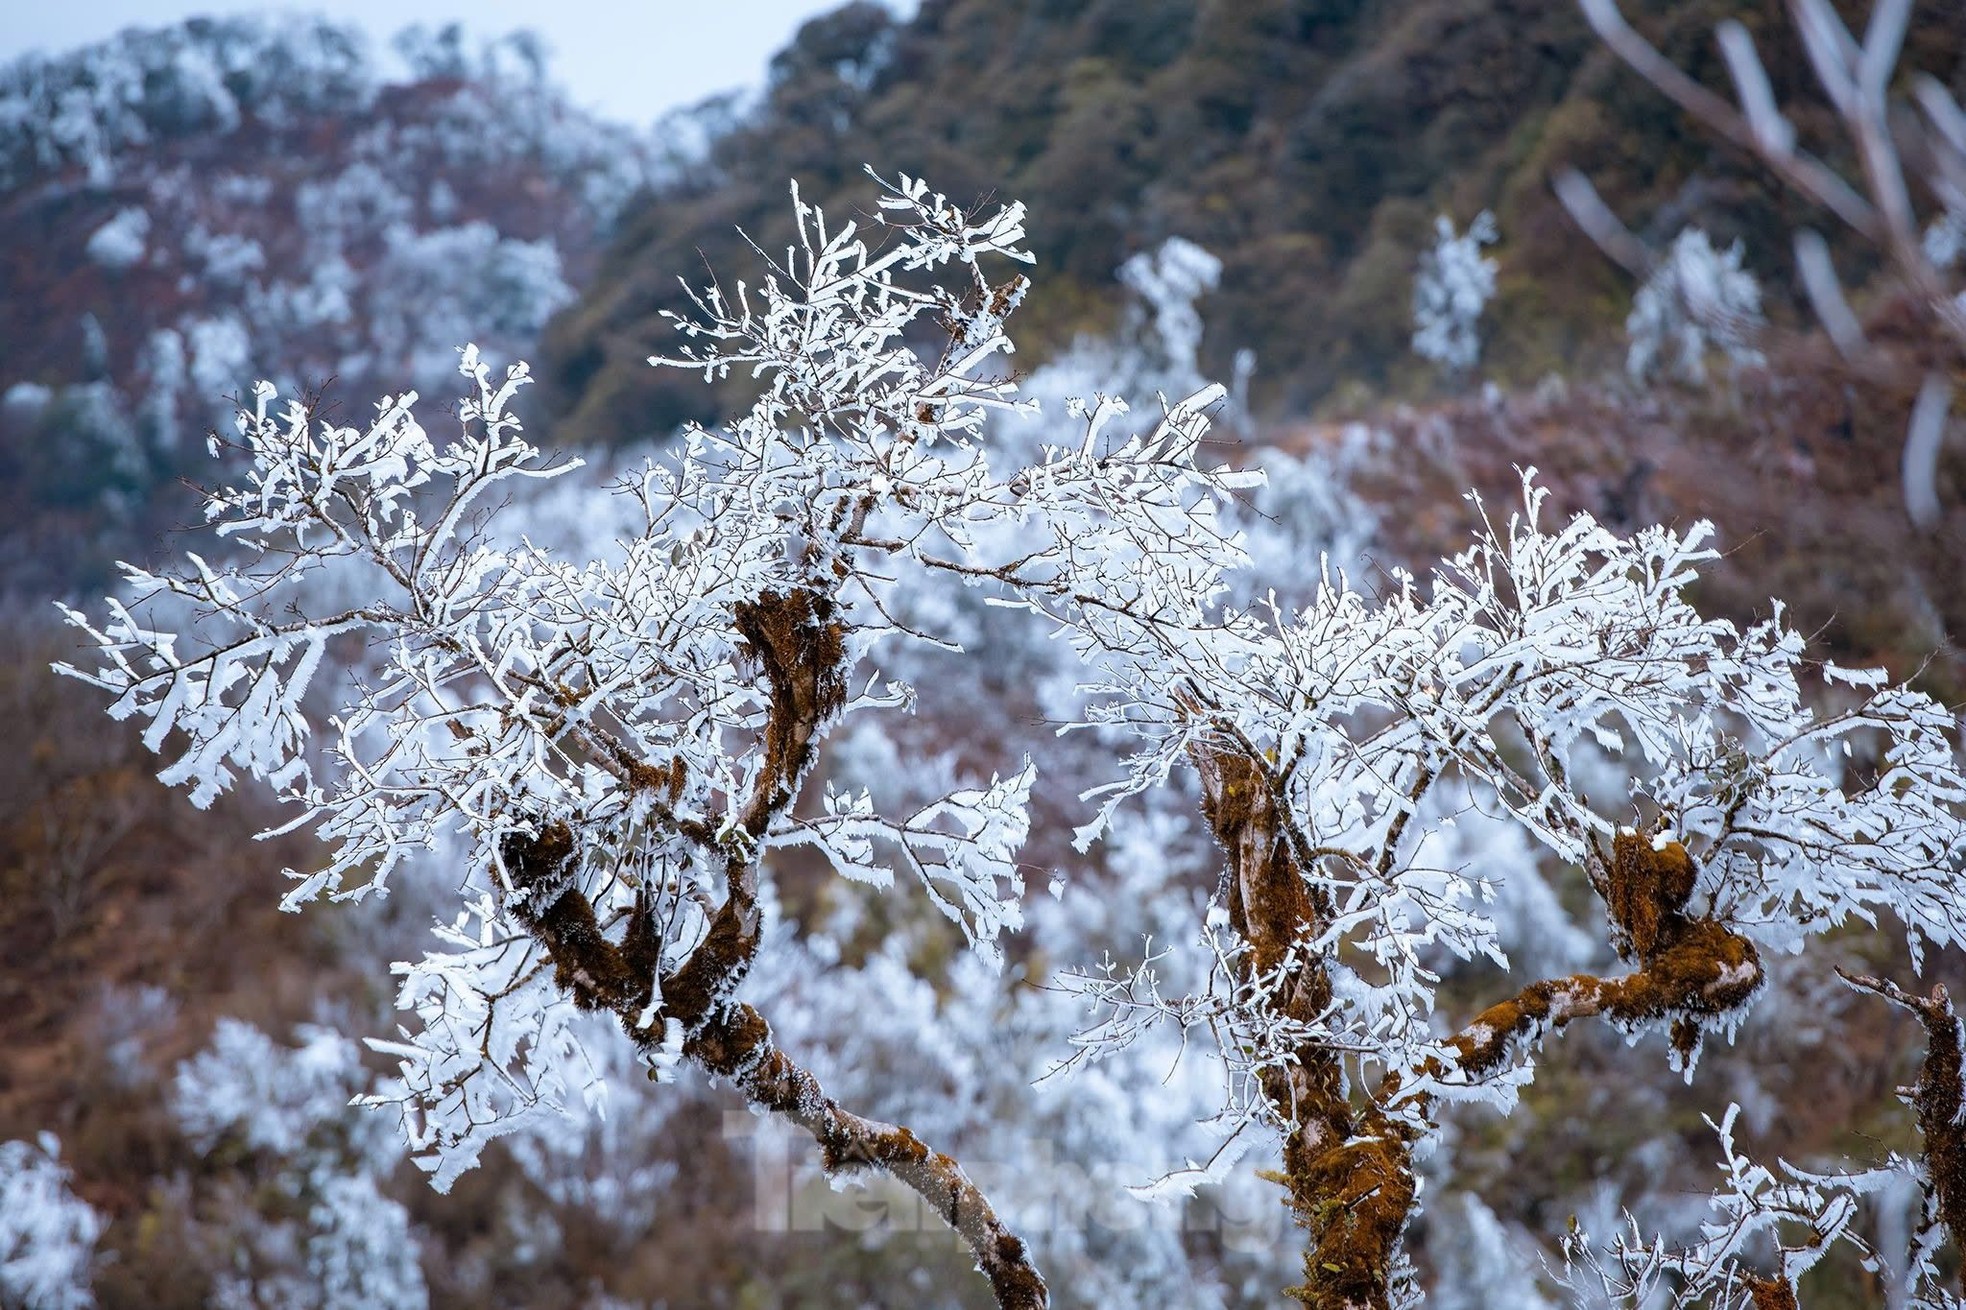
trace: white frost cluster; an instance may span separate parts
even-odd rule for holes
[[[247,1149],[285,1156],[301,1154],[320,1127],[349,1119],[348,1106],[368,1082],[356,1044],[330,1029],[304,1025],[297,1034],[302,1044],[297,1048],[282,1047],[254,1025],[232,1017],[220,1018],[209,1046],[177,1067],[174,1085],[174,1112],[187,1137],[201,1150],[210,1150],[222,1137],[234,1137]]]
[[[0,1303],[44,1310],[82,1310],[96,1304],[90,1288],[94,1246],[104,1223],[95,1210],[71,1191],[68,1170],[59,1162],[59,1143],[52,1133],[43,1132],[35,1142],[15,1141],[0,1143]]]
[[[140,206],[130,206],[121,210],[92,234],[84,249],[91,260],[113,271],[120,271],[136,265],[144,257],[151,221],[148,212]]]
[[[302,1026],[299,1047],[284,1047],[247,1022],[223,1017],[206,1049],[177,1066],[172,1107],[187,1138],[200,1150],[210,1151],[225,1141],[252,1153],[267,1193],[279,1198],[268,1213],[235,1214],[226,1232],[237,1248],[214,1282],[213,1304],[243,1310],[271,1304],[296,1310],[417,1310],[429,1302],[407,1210],[376,1186],[401,1159],[400,1146],[381,1121],[350,1104],[369,1081],[355,1043],[324,1027]]]
[[[1564,1266],[1559,1278],[1570,1291],[1614,1310],[1751,1310],[1758,1304],[1749,1280],[1773,1273],[1793,1286],[1840,1245],[1850,1247],[1865,1271],[1883,1273],[1883,1262],[1858,1231],[1865,1200],[1890,1194],[1923,1171],[1915,1162],[1895,1156],[1886,1165],[1857,1174],[1818,1174],[1779,1161],[1779,1173],[1740,1153],[1733,1136],[1741,1107],[1731,1104],[1719,1122],[1705,1120],[1720,1138],[1723,1184],[1711,1197],[1696,1240],[1680,1247],[1647,1235],[1628,1214],[1625,1229],[1601,1245],[1586,1228],[1574,1226],[1563,1242]],[[1934,1258],[1941,1233],[1936,1222],[1927,1222],[1910,1254],[1910,1269],[1895,1271],[1903,1299],[1892,1301],[1914,1310],[1957,1310],[1966,1305],[1951,1291]]]
[[[1496,261],[1481,254],[1482,247],[1498,240],[1493,215],[1485,210],[1473,221],[1465,234],[1457,235],[1452,220],[1443,214],[1435,218],[1436,245],[1423,254],[1414,281],[1412,350],[1452,373],[1462,373],[1474,367],[1480,354],[1479,319],[1495,291]]]
[[[1683,380],[1696,383],[1705,381],[1707,352],[1720,349],[1736,367],[1759,364],[1763,357],[1754,345],[1764,324],[1759,284],[1743,266],[1743,246],[1738,240],[1724,250],[1716,250],[1704,230],[1692,226],[1682,230],[1639,291],[1625,325],[1630,341],[1626,371],[1639,382],[1668,367]]]
[[[1434,1291],[1426,1300],[1428,1310],[1487,1310],[1491,1307],[1509,1307],[1513,1310],[1558,1310],[1539,1288],[1535,1274],[1539,1263],[1533,1238],[1505,1224],[1480,1197],[1464,1192],[1449,1206],[1437,1207],[1430,1213],[1427,1254],[1435,1272]]]
[[[1153,251],[1136,254],[1124,262],[1117,272],[1121,283],[1138,295],[1151,318],[1163,358],[1159,365],[1169,375],[1186,383],[1171,390],[1190,391],[1201,385],[1198,358],[1204,325],[1196,302],[1218,285],[1222,267],[1220,259],[1190,240],[1178,236],[1169,238]]]

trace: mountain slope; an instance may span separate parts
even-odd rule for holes
[[[30,57],[0,71],[0,342],[0,567],[16,589],[85,583],[72,561],[137,551],[192,504],[172,494],[174,476],[203,474],[205,431],[228,428],[232,401],[270,377],[288,394],[319,389],[347,401],[337,420],[357,423],[374,397],[412,386],[451,395],[456,346],[474,339],[495,355],[530,353],[542,325],[592,267],[622,203],[649,179],[649,152],[634,134],[590,120],[559,99],[529,38],[509,38],[470,55],[456,32],[407,34],[408,78],[392,81],[357,31],[314,20],[223,19],[123,35],[57,58]],[[57,530],[86,548],[56,559],[43,546]]]
[[[1018,341],[1038,359],[1117,317],[1119,263],[1175,234],[1198,242],[1224,260],[1221,287],[1205,301],[1204,371],[1226,379],[1237,348],[1257,351],[1256,407],[1275,416],[1376,394],[1423,394],[1435,379],[1409,352],[1411,271],[1441,211],[1464,225],[1485,207],[1499,219],[1501,275],[1485,359],[1487,375],[1505,383],[1606,362],[1631,289],[1555,205],[1547,179],[1559,165],[1583,168],[1615,208],[1661,246],[1691,220],[1725,240],[1741,235],[1763,280],[1787,284],[1787,227],[1811,216],[1765,185],[1748,161],[1717,146],[1598,46],[1571,0],[968,0],[927,0],[907,23],[862,0],[808,24],[774,63],[770,89],[749,116],[718,136],[693,174],[666,183],[630,215],[594,289],[548,331],[551,403],[578,436],[620,440],[714,412],[700,388],[652,375],[641,360],[668,337],[660,312],[681,306],[677,278],[755,268],[732,229],[742,226],[770,250],[787,237],[780,218],[787,176],[831,213],[850,212],[862,164],[919,175],[958,199],[994,192],[1026,201],[1038,267]],[[1714,86],[1727,85],[1711,35],[1716,19],[1736,14],[1758,33],[1782,99],[1814,94],[1779,0],[1663,0],[1628,10],[1669,55]],[[1966,81],[1966,8],[1923,0],[1904,66]],[[1801,115],[1804,140],[1830,139],[1826,123]]]

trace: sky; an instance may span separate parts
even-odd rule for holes
[[[12,5],[0,29],[0,62],[34,50],[51,53],[105,38],[128,26],[160,26],[196,15],[287,9],[318,13],[367,28],[381,50],[395,31],[418,22],[433,27],[459,20],[470,33],[493,37],[523,26],[541,33],[553,52],[552,73],[577,103],[621,121],[645,126],[665,112],[722,91],[761,86],[770,55],[787,43],[803,20],[838,6],[843,0],[331,0],[295,5],[239,0],[83,0],[79,3],[24,3]]]

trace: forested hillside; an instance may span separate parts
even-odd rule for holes
[[[542,372],[565,429],[583,439],[617,440],[711,413],[711,393],[651,374],[641,360],[667,336],[660,312],[682,306],[679,280],[733,265],[741,226],[769,250],[784,242],[783,180],[796,177],[808,199],[850,213],[863,162],[930,178],[954,196],[1015,195],[1029,205],[1040,276],[1020,348],[1034,361],[1118,322],[1120,263],[1174,235],[1196,242],[1223,260],[1220,284],[1203,302],[1205,371],[1226,381],[1237,349],[1256,352],[1255,406],[1271,419],[1427,391],[1433,377],[1409,351],[1411,275],[1438,213],[1463,225],[1488,208],[1500,229],[1498,292],[1484,358],[1487,377],[1530,385],[1552,372],[1590,374],[1623,354],[1616,336],[1632,290],[1554,202],[1549,181],[1559,167],[1584,169],[1615,209],[1661,249],[1689,222],[1726,242],[1740,236],[1779,313],[1793,320],[1787,232],[1807,211],[1769,187],[1757,166],[1704,134],[1598,45],[1575,4],[1556,0],[1088,0],[927,0],[908,22],[867,1],[808,24],[776,61],[764,102],[713,142],[699,169],[633,210],[593,292],[554,323]],[[1778,95],[1787,103],[1812,80],[1780,0],[1654,0],[1640,18],[1665,53],[1713,86],[1727,84],[1711,34],[1718,18],[1738,14],[1760,35]],[[1940,0],[1921,3],[1904,63],[1960,83],[1966,12]],[[1822,110],[1797,122],[1804,134],[1825,126]]]
[[[230,18],[126,35],[67,56],[30,58],[0,71],[0,546],[8,588],[39,590],[107,580],[106,560],[143,551],[196,507],[175,482],[203,471],[207,431],[229,431],[231,413],[262,377],[345,406],[359,396],[445,385],[465,338],[507,358],[532,349],[545,322],[588,278],[624,203],[650,179],[651,145],[568,107],[524,38],[475,47],[457,31],[405,33],[406,78],[390,74],[359,32],[320,21]],[[77,549],[52,559],[43,543],[60,533]]]

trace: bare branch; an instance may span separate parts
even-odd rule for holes
[[[1578,0],[1588,21],[1608,47],[1643,77],[1723,137],[1760,158],[1797,189],[1830,210],[1851,227],[1875,241],[1886,236],[1874,207],[1832,170],[1808,154],[1793,150],[1771,153],[1741,112],[1688,76],[1628,25],[1614,0]]]

